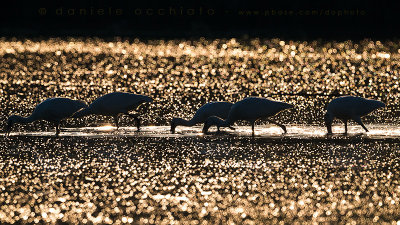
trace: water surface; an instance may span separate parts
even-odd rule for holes
[[[41,122],[15,126],[9,138],[0,133],[0,223],[63,223],[116,224],[120,223],[161,224],[181,223],[186,224],[212,223],[231,224],[315,223],[364,224],[377,223],[400,224],[400,182],[399,75],[400,43],[364,40],[359,42],[263,40],[218,39],[214,40],[154,40],[122,39],[108,40],[84,38],[76,39],[4,39],[0,40],[0,126],[4,126],[7,117],[12,114],[29,115],[38,103],[49,97],[61,96],[84,100],[89,103],[101,95],[115,91],[126,91],[148,95],[154,98],[154,102],[139,108],[143,125],[142,132],[137,132],[133,121],[127,117],[121,117],[121,128],[117,131],[112,125],[112,118],[93,116],[65,121],[59,138],[54,137],[54,127],[51,123]],[[177,127],[177,134],[170,134],[168,125],[172,117],[189,118],[199,106],[210,101],[237,101],[248,96],[264,96],[294,104],[296,108],[277,115],[274,119],[287,125],[288,133],[283,135],[281,128],[259,120],[254,139],[249,124],[237,123],[235,131],[225,130],[221,133],[201,134],[201,126],[189,128]],[[344,127],[337,120],[332,135],[327,137],[323,122],[324,109],[330,100],[341,95],[357,95],[384,101],[388,106],[365,117],[364,121],[370,132],[366,133],[354,123],[349,124],[349,135],[343,135]]]

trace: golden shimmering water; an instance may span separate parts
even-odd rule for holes
[[[12,114],[28,115],[39,102],[49,97],[62,96],[84,100],[89,103],[103,94],[115,91],[124,91],[150,95],[155,101],[141,108],[143,128],[138,133],[131,118],[122,117],[119,131],[112,126],[112,118],[92,116],[64,121],[60,138],[52,137],[54,129],[51,124],[44,122],[15,126],[10,138],[0,134],[0,223],[57,223],[120,224],[125,223],[148,224],[275,224],[318,223],[365,224],[375,223],[400,224],[400,143],[399,42],[362,40],[358,42],[263,40],[216,39],[149,41],[130,39],[103,40],[94,38],[66,39],[0,39],[0,126],[4,126],[7,117]],[[288,133],[283,135],[281,129],[260,120],[256,128],[256,136],[252,139],[249,124],[240,123],[236,130],[214,135],[202,135],[200,126],[189,128],[177,127],[177,134],[170,134],[168,125],[171,118],[177,116],[187,118],[200,106],[209,101],[237,101],[248,96],[264,96],[291,103],[297,106],[276,116],[276,120],[288,125]],[[337,134],[327,137],[323,125],[324,108],[330,100],[339,95],[357,95],[384,101],[388,106],[365,117],[364,121],[370,132],[366,134],[352,122],[347,136]],[[334,133],[344,132],[343,126],[334,126]]]

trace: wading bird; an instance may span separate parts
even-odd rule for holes
[[[88,107],[86,103],[78,100],[74,100],[67,98],[51,98],[44,101],[37,105],[32,114],[28,117],[24,117],[16,115],[11,115],[8,119],[6,130],[8,136],[14,123],[30,123],[37,120],[44,120],[55,123],[56,127],[56,136],[58,136],[60,132],[60,121],[71,116],[80,109]]]
[[[203,132],[207,133],[209,128],[214,125],[221,127],[227,127],[233,125],[235,121],[241,120],[250,121],[252,128],[252,134],[254,137],[254,131],[255,121],[259,119],[266,118],[273,116],[277,114],[281,111],[287,109],[293,108],[293,105],[282,102],[270,100],[265,98],[255,97],[248,97],[236,103],[232,106],[227,118],[224,121],[220,118],[213,116],[208,118],[203,128]],[[275,124],[281,127],[286,134],[286,127],[283,125],[269,119],[266,120],[269,122]]]
[[[347,122],[351,119],[363,127],[366,132],[368,132],[368,130],[364,125],[361,119],[361,117],[370,113],[376,109],[383,107],[386,107],[384,103],[380,101],[362,98],[363,97],[347,96],[343,96],[345,97],[340,97],[333,100],[329,103],[327,107],[327,111],[324,117],[325,123],[327,128],[328,134],[332,134],[332,122],[335,117],[343,121],[345,125],[345,134],[347,134]]]
[[[118,130],[119,126],[118,119],[119,121],[119,115],[122,114],[126,115],[135,119],[138,131],[140,129],[140,121],[137,114],[129,114],[129,111],[137,109],[142,103],[154,101],[150,97],[142,95],[138,95],[130,93],[118,92],[114,92],[102,96],[98,98],[86,108],[75,113],[73,117],[77,118],[93,114],[97,115],[110,116],[114,117],[115,124]]]
[[[229,102],[211,102],[205,104],[198,109],[192,119],[188,120],[187,120],[180,118],[173,118],[171,122],[171,133],[175,133],[175,128],[178,126],[193,126],[200,123],[204,123],[208,118],[212,116],[216,116],[225,119],[228,115],[231,108],[233,104]],[[218,127],[218,132],[219,130],[219,125]]]

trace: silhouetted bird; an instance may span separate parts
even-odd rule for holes
[[[171,133],[175,133],[175,128],[178,126],[193,126],[200,123],[204,123],[208,118],[212,116],[216,116],[225,119],[228,115],[231,108],[233,104],[229,102],[211,102],[205,104],[198,109],[192,119],[188,120],[187,120],[180,118],[173,118],[171,122]],[[218,126],[218,130],[219,132],[219,128]]]
[[[77,112],[73,117],[77,118],[93,114],[98,115],[110,116],[114,117],[115,124],[118,130],[119,126],[118,122],[119,118],[119,114],[123,114],[134,118],[137,124],[137,129],[140,130],[140,121],[137,114],[129,114],[129,111],[137,109],[142,103],[154,101],[150,97],[142,95],[138,95],[130,93],[118,92],[113,92],[115,93],[110,93],[102,96],[98,98],[92,103],[87,108]]]
[[[87,107],[87,104],[83,102],[78,100],[74,100],[67,98],[51,98],[44,101],[37,105],[32,114],[28,117],[24,117],[16,115],[11,115],[8,119],[6,130],[7,136],[11,130],[13,123],[29,123],[38,120],[44,120],[55,123],[56,127],[56,136],[58,136],[60,132],[60,128],[59,128],[61,120],[72,116],[76,112],[81,109]]]
[[[361,117],[370,113],[376,109],[383,107],[386,107],[384,103],[380,101],[351,96],[343,96],[345,97],[340,97],[333,100],[329,103],[327,107],[327,111],[325,115],[325,123],[327,128],[328,134],[332,134],[332,122],[335,117],[343,121],[345,125],[345,132],[347,135],[347,124],[348,120],[352,119],[353,120],[363,127],[366,132],[369,130],[366,128],[361,120]]]
[[[209,128],[214,125],[222,127],[227,127],[233,125],[235,121],[242,120],[249,121],[252,126],[252,134],[254,137],[254,131],[255,121],[262,118],[267,118],[273,116],[277,114],[281,111],[287,109],[293,108],[293,105],[282,102],[270,100],[265,98],[255,97],[248,97],[236,103],[232,106],[227,119],[223,120],[220,118],[213,116],[208,118],[203,128],[203,132],[207,133]],[[269,119],[266,120],[271,123],[275,124],[281,127],[286,134],[286,127],[283,125]]]

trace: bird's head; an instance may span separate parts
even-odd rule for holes
[[[202,132],[205,134],[209,133],[208,132],[208,130],[211,126],[218,125],[222,122],[223,122],[223,120],[215,116],[212,116],[208,118],[204,124]]]
[[[18,122],[18,121],[20,117],[16,115],[13,115],[8,118],[7,123],[5,128],[5,132],[7,136],[8,136],[11,131],[12,127],[14,123]]]
[[[324,117],[325,125],[326,125],[328,134],[332,134],[332,127],[333,117],[330,113],[326,112],[328,113],[325,113]]]
[[[179,118],[173,118],[171,121],[171,130],[170,130],[173,135],[175,133],[175,129],[178,125],[182,124],[183,119]]]

